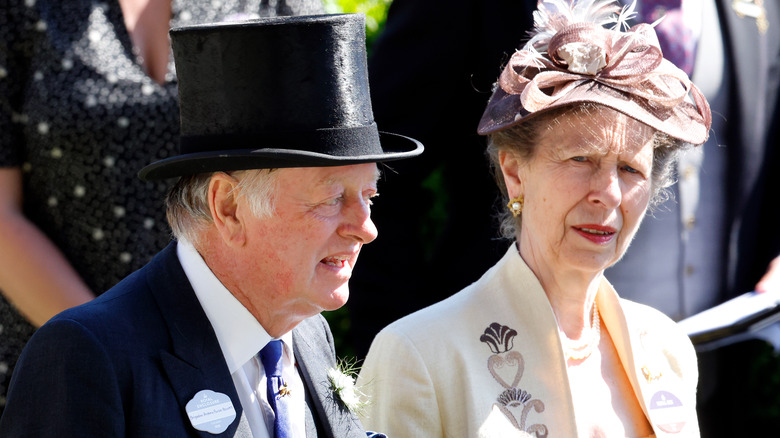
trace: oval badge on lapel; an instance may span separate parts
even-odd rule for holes
[[[185,408],[189,418],[194,428],[201,431],[205,431],[214,434],[223,433],[236,418],[236,412],[231,400],[227,395],[209,390],[200,390],[187,404]]]
[[[649,414],[654,424],[662,431],[668,433],[677,433],[681,431],[685,425],[687,414],[686,410],[679,398],[670,392],[662,390],[654,393],[650,401]]]

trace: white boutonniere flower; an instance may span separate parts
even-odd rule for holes
[[[332,389],[347,410],[353,413],[360,414],[368,404],[367,396],[358,389],[355,383],[355,378],[357,374],[357,368],[354,362],[340,361],[336,368],[330,368],[327,373],[330,383]]]

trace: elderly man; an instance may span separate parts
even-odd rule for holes
[[[332,335],[320,312],[339,308],[348,300],[348,281],[362,245],[378,236],[370,217],[371,198],[377,194],[378,162],[409,157],[422,153],[422,145],[410,138],[382,133],[381,140],[371,113],[365,65],[364,22],[360,14],[274,19],[181,28],[171,32],[178,77],[181,114],[181,154],[152,163],[141,171],[140,178],[150,181],[179,177],[167,199],[169,221],[177,240],[155,257],[151,262],[90,303],[59,314],[39,330],[27,346],[14,375],[4,416],[0,422],[0,436],[171,437],[199,436],[292,437],[363,437],[367,434],[349,408],[348,391],[327,374],[336,364]]]

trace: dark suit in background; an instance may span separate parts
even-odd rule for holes
[[[0,424],[0,437],[96,437],[100,436],[153,437],[252,437],[217,338],[177,258],[174,242],[148,264],[90,303],[61,313],[35,333],[21,357],[11,388],[9,402]],[[332,335],[323,318],[319,314],[302,322],[293,331],[293,344],[298,370],[306,387],[306,437],[367,437],[365,432],[357,419],[340,405],[328,382],[327,369],[336,365]],[[200,390],[210,390],[228,395],[233,403],[237,417],[224,433],[214,435],[194,429],[185,410],[186,405]]]
[[[723,298],[730,298],[740,293],[751,290],[764,273],[769,262],[780,254],[780,231],[776,225],[780,215],[780,180],[777,174],[780,170],[780,76],[780,4],[775,1],[763,1],[768,27],[763,34],[756,31],[757,23],[753,18],[738,16],[733,8],[734,0],[718,0],[718,6],[721,24],[724,29],[733,71],[732,96],[732,119],[727,122],[728,132],[726,147],[731,149],[729,174],[733,174],[730,181],[729,204],[726,209],[730,212],[729,249],[727,288],[731,293]]]

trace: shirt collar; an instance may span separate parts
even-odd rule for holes
[[[215,333],[230,373],[232,374],[259,352],[267,343],[273,339],[249,311],[222,284],[210,269],[192,244],[181,238],[177,245],[177,255],[181,265]],[[288,332],[281,337],[284,342],[287,353],[294,364],[292,344],[292,332]]]

